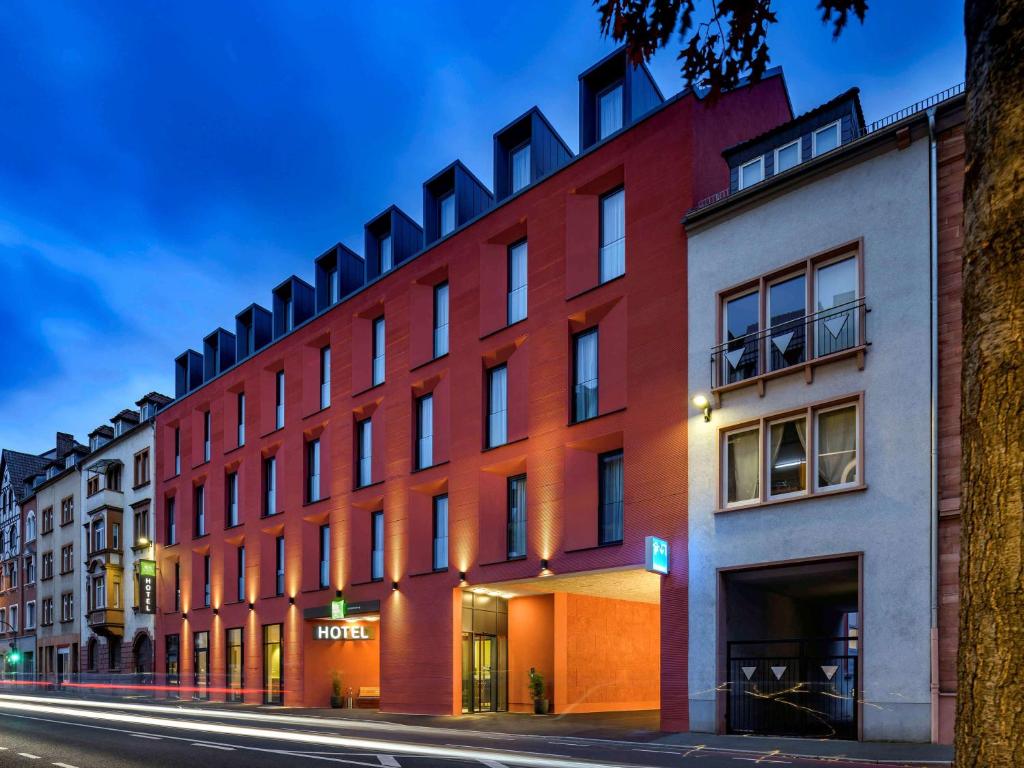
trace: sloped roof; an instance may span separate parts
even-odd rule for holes
[[[26,490],[26,480],[44,471],[51,462],[51,460],[42,456],[4,449],[0,458],[7,467],[11,483],[17,497],[20,501]]]

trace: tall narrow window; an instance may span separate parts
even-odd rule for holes
[[[246,552],[244,544],[238,546],[236,552],[236,566],[237,572],[236,593],[238,602],[243,602],[246,597],[245,586]]]
[[[202,485],[196,487],[194,494],[194,537],[200,537],[206,535],[205,494],[205,487]]]
[[[384,381],[385,375],[385,318],[382,316],[377,318],[373,322],[372,355],[372,382],[374,386],[380,384]]]
[[[172,545],[177,543],[175,497],[170,497],[165,500],[166,524],[166,544]]]
[[[338,288],[337,284],[339,271],[336,267],[325,271],[327,295],[326,297],[328,306],[332,305],[338,300]]]
[[[181,606],[181,589],[180,566],[180,562],[175,560],[174,567],[174,611],[179,611]]]
[[[439,200],[439,232],[442,237],[454,231],[456,224],[456,215],[455,196],[453,192],[446,195]]]
[[[383,566],[383,561],[384,519],[382,510],[372,513],[371,522],[371,580],[382,580],[384,571]]]
[[[245,443],[245,413],[246,405],[244,392],[237,393],[237,445],[242,447]]]
[[[264,703],[278,705],[283,704],[283,655],[282,651],[283,639],[283,624],[273,624],[263,626],[263,679]]]
[[[510,154],[510,162],[511,192],[515,193],[529,185],[531,180],[531,146],[528,140],[527,142],[512,150]]]
[[[527,519],[526,496],[526,474],[508,478],[507,548],[508,558],[524,557],[526,553],[526,537]]]
[[[599,482],[598,539],[600,544],[620,542],[623,538],[623,452],[620,450],[600,455],[599,459],[600,469]]]
[[[508,253],[508,285],[507,308],[507,323],[511,324],[526,318],[527,314],[527,273],[528,255],[527,242],[525,240],[510,246]]]
[[[284,327],[284,331],[287,332],[291,331],[293,327],[293,301],[290,295],[285,299],[283,301]]]
[[[769,327],[770,339],[768,350],[769,370],[777,370],[805,361],[805,337],[806,279],[803,273],[771,284],[767,291],[768,305],[766,313]]]
[[[815,291],[816,303],[815,329],[816,356],[823,356],[858,345],[857,323],[855,315],[858,296],[857,258],[851,257],[817,267]]]
[[[759,296],[759,291],[749,293],[725,301],[723,322],[724,328],[725,348],[721,363],[724,383],[740,381],[758,374],[760,369],[758,364]]]
[[[285,372],[282,370],[276,373],[275,384],[275,428],[279,429],[284,426],[285,412]]]
[[[448,496],[445,494],[433,497],[433,570],[445,570],[448,566]]]
[[[382,274],[392,269],[393,264],[392,251],[392,241],[390,233],[380,237],[378,258],[379,260],[379,273]]]
[[[204,461],[206,462],[210,461],[211,453],[211,433],[212,429],[211,418],[211,412],[208,410],[203,413],[203,426],[204,434],[203,451]]]
[[[357,482],[359,488],[372,484],[372,419],[365,419],[357,423],[358,460],[357,471]]]
[[[179,685],[179,659],[180,645],[179,634],[165,635],[165,665],[166,681],[168,685]]]
[[[433,465],[433,400],[432,395],[425,395],[417,400],[417,428],[416,465],[419,470]]]
[[[321,460],[320,439],[315,439],[307,442],[306,470],[307,474],[306,481],[306,492],[307,502],[311,503],[321,500]]]
[[[770,424],[768,428],[768,470],[769,474],[768,490],[770,499],[801,494],[807,490],[807,467],[806,418],[800,417]]]
[[[817,465],[817,488],[821,489],[852,485],[858,482],[857,469],[858,462],[857,449],[858,424],[856,406],[849,405],[818,412],[815,432]]]
[[[228,691],[227,700],[233,702],[243,702],[244,676],[244,648],[243,627],[226,629],[226,679]]]
[[[180,437],[180,427],[175,427],[173,440],[174,444],[174,471],[175,475],[179,475],[181,471]]]
[[[574,361],[573,420],[577,422],[598,416],[598,329],[594,328],[574,336]]]
[[[275,540],[275,593],[278,597],[284,594],[285,562],[285,541],[284,536],[277,536]]]
[[[754,428],[731,433],[726,436],[725,445],[725,465],[726,469],[725,490],[726,505],[742,504],[757,501],[760,497],[760,429]]]
[[[494,447],[505,444],[507,440],[507,410],[508,406],[507,391],[507,365],[501,365],[488,370],[488,408],[487,441],[488,447]]]
[[[326,346],[320,349],[320,409],[327,408],[330,404],[331,370],[331,350],[330,346]]]
[[[598,105],[598,139],[603,139],[622,128],[624,112],[623,107],[623,83],[619,81],[600,93],[597,98]]]
[[[238,476],[237,472],[231,472],[226,479],[227,501],[226,518],[226,527],[233,527],[239,524]]]
[[[209,607],[211,603],[211,559],[209,553],[203,556],[203,603],[204,607]]]
[[[433,340],[433,354],[435,358],[447,354],[449,350],[449,284],[445,282],[434,287],[434,317]]]
[[[625,274],[625,206],[624,189],[621,188],[603,196],[600,201],[600,282],[604,282]]]
[[[265,516],[270,516],[276,514],[276,457],[272,456],[265,459],[263,464],[264,508],[263,512]]]
[[[319,531],[319,587],[323,589],[328,587],[330,583],[330,526],[326,524],[320,526]]]

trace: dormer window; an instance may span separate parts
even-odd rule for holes
[[[510,167],[511,189],[512,193],[517,192],[530,184],[531,147],[530,143],[526,142],[512,151],[510,157]]]
[[[77,456],[73,453],[68,455],[65,459],[65,468],[69,468],[75,466]]]
[[[455,198],[454,191],[442,197],[439,201],[439,232],[442,237],[454,231],[456,225],[455,206]]]
[[[114,431],[115,437],[119,436],[123,434],[125,430],[125,422],[119,420],[114,423]]]
[[[603,139],[623,128],[623,81],[618,81],[597,95],[598,107],[598,140]]]
[[[774,155],[774,173],[778,174],[798,165],[802,161],[801,152],[801,143],[799,139],[788,143],[776,149]]]
[[[384,235],[380,238],[378,255],[379,265],[379,273],[382,274],[392,269],[393,263],[392,238],[390,233]]]
[[[837,121],[816,130],[812,134],[812,156],[817,156],[838,147],[840,143],[840,121]]]
[[[738,185],[739,189],[744,189],[763,180],[764,178],[764,158],[761,156],[740,166],[739,171]]]
[[[293,304],[291,296],[289,296],[283,300],[283,311],[284,333],[293,329]]]

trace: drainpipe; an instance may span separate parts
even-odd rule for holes
[[[939,684],[938,583],[938,532],[939,510],[938,487],[938,241],[937,162],[937,138],[935,128],[936,107],[927,109],[929,140],[930,289],[930,538],[930,656],[931,742],[936,743],[939,739]]]

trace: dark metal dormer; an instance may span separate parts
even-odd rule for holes
[[[459,161],[457,160],[423,184],[423,210],[425,245],[432,244],[493,206],[494,200],[490,191]]]
[[[725,150],[722,154],[730,168],[730,194],[740,191],[833,150],[864,135],[866,129],[859,98],[859,88],[852,88],[833,99],[766,132]],[[765,77],[777,74],[781,71],[776,69],[765,72]]]
[[[366,282],[368,282],[395,267],[423,249],[423,230],[415,221],[396,206],[392,205],[364,226]]]
[[[90,452],[96,451],[101,447],[112,440],[115,436],[114,428],[109,425],[101,425],[88,434],[89,443],[88,448]]]
[[[172,401],[170,397],[154,391],[147,394],[134,403],[139,407],[140,418],[144,421],[154,417],[158,411]]]
[[[525,113],[494,134],[494,179],[496,200],[501,201],[529,185],[538,181],[567,163],[574,157],[572,151],[537,107],[533,107]]]
[[[179,398],[203,384],[203,356],[195,350],[189,349],[177,357],[175,361],[175,397]]]
[[[580,96],[580,151],[584,150],[624,128],[628,127],[663,102],[664,98],[646,65],[633,66],[624,46],[606,57],[579,76]]]
[[[322,312],[363,285],[365,278],[365,266],[362,258],[352,250],[339,243],[329,249],[315,260],[316,312]]]
[[[315,294],[313,286],[293,274],[273,290],[273,330],[275,339],[284,335],[314,315],[315,304],[314,298]]]
[[[138,425],[140,420],[138,411],[130,409],[124,409],[111,418],[114,431],[114,436],[118,437]]]
[[[236,361],[240,361],[254,354],[272,341],[273,333],[273,316],[271,312],[260,305],[254,303],[236,315]]]
[[[223,328],[218,328],[204,338],[204,381],[208,381],[234,365],[236,358],[236,336]]]

